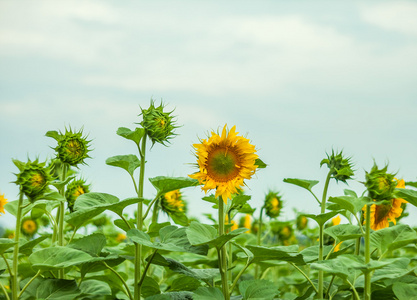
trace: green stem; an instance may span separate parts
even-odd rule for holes
[[[124,222],[129,229],[132,229],[131,225],[129,223],[123,215],[124,214],[120,214],[119,216]]]
[[[326,293],[326,297],[329,297],[331,288],[335,278],[335,275],[333,275],[328,288]]]
[[[141,286],[139,286],[139,283],[141,275],[142,246],[141,244],[135,244],[135,257],[134,264],[135,268],[134,281],[134,300],[139,300],[141,296]],[[147,133],[146,135],[146,131],[142,139],[142,143],[141,148],[138,143],[138,148],[140,155],[140,171],[138,187],[137,193],[139,198],[143,198],[144,175],[145,173],[145,156]],[[143,203],[139,201],[137,208],[137,230],[143,230]]]
[[[263,206],[260,211],[259,220],[257,236],[257,245],[260,246],[261,244],[262,226],[263,225],[262,221],[264,206]],[[258,279],[259,273],[259,266],[260,265],[256,264],[255,269],[255,279]]]
[[[153,209],[152,218],[152,223],[156,223],[155,224],[158,222],[159,206],[159,202],[156,202],[154,205]]]
[[[321,214],[325,213],[328,187],[331,177],[331,171],[329,171],[326,180],[324,187],[322,199],[321,204]],[[322,270],[319,270],[318,277],[318,299],[322,299],[323,298],[324,274]],[[324,239],[323,225],[319,225],[319,254],[318,261],[322,261],[323,259],[323,237]]]
[[[155,249],[147,264],[144,269],[144,271],[142,275],[141,279],[138,284],[139,286],[140,287],[141,287],[143,283],[147,272],[152,262],[152,261],[156,254],[158,250],[159,249]]]
[[[4,260],[10,275],[11,277],[12,275],[12,269],[9,264],[7,260],[4,255],[5,254],[1,254],[1,255]]]
[[[120,280],[124,286],[126,290],[126,292],[129,298],[130,299],[132,300],[133,298],[128,286],[126,282],[117,271],[112,268],[105,262],[102,263],[107,267],[105,268],[107,268],[117,276]]]
[[[226,244],[219,249],[219,269],[221,274],[222,284],[222,289],[225,299],[225,300],[229,300],[230,298],[228,285],[227,258],[227,253]],[[218,231],[219,237],[224,235],[224,222],[225,218],[224,211],[224,203],[222,197],[219,197],[218,200],[219,207],[218,210],[218,220],[219,224]]]
[[[356,300],[360,300],[360,298],[353,284],[348,280],[346,280],[347,282],[351,287],[356,298]]]
[[[366,211],[365,232],[365,264],[369,264],[371,255],[370,252],[370,205],[366,205]],[[370,300],[371,298],[371,274],[369,270],[364,273],[365,277],[365,281],[364,298],[366,300]]]
[[[13,258],[13,270],[11,275],[12,277],[12,299],[18,299],[19,288],[18,275],[18,263],[19,247],[20,229],[21,225],[22,209],[21,207],[23,202],[23,193],[21,190],[19,198],[16,218],[15,237],[15,241],[16,243],[14,247]]]
[[[32,282],[40,275],[41,271],[42,270],[39,270],[34,277],[31,278],[23,288],[19,294],[18,297],[22,297],[21,296],[23,293]]]
[[[4,293],[7,300],[10,300],[9,296],[7,291],[3,285],[3,284],[0,283],[0,286]]]
[[[303,271],[297,266],[293,263],[290,263],[293,267],[297,269],[308,281],[315,291],[317,294],[318,292],[318,291],[316,287],[309,277],[308,278],[308,274],[307,276],[304,271]]]
[[[250,262],[248,262],[245,266],[238,274],[235,278],[235,279],[230,289],[230,293],[231,295],[239,279],[244,273],[249,266],[250,264]]]
[[[58,245],[60,246],[64,246],[64,220],[65,206],[65,202],[61,202],[59,206],[59,210],[58,211],[59,215],[58,232]],[[62,168],[62,175],[61,182],[65,181],[68,167],[65,163],[63,163]],[[61,195],[65,198],[65,186],[63,186],[59,191]],[[59,273],[59,278],[64,279],[64,270],[60,269],[58,275]]]

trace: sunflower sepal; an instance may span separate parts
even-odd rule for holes
[[[375,162],[370,172],[366,172],[366,178],[365,185],[368,191],[369,197],[376,201],[383,200],[389,200],[394,198],[394,191],[397,185],[397,181],[395,179],[395,174],[387,173],[388,166],[387,165],[383,168],[379,169]]]
[[[351,158],[343,156],[343,150],[336,154],[333,149],[331,155],[327,154],[327,158],[323,159],[320,163],[320,168],[325,164],[327,165],[330,171],[331,176],[337,181],[341,181],[346,183],[346,181],[352,179],[354,172],[352,168],[353,164],[351,162]]]
[[[69,183],[77,176],[71,176],[67,177],[64,181],[56,180],[51,182],[51,186],[52,185],[59,190],[66,186]]]

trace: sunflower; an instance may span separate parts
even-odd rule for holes
[[[280,214],[282,207],[282,200],[280,195],[276,192],[271,191],[266,195],[264,204],[266,215],[267,215],[272,218],[277,218]]]
[[[22,233],[27,236],[30,237],[32,236],[36,233],[38,229],[38,225],[36,221],[30,218],[25,218],[22,220],[21,229]]]
[[[4,193],[2,196],[0,193],[0,213],[1,213],[5,214],[4,205],[9,202],[7,200],[4,196]]]
[[[390,204],[382,204],[378,205],[374,204],[370,207],[370,226],[372,230],[377,230],[389,227],[389,222],[392,222],[395,226],[396,222],[396,218],[400,217],[403,210],[401,206],[402,204],[408,202],[401,198],[394,198],[390,200]],[[397,183],[396,188],[405,188],[405,183],[403,179],[399,180],[393,178]]]
[[[194,144],[198,165],[199,171],[189,176],[192,178],[199,180],[200,184],[205,184],[202,188],[206,193],[209,190],[216,189],[215,196],[222,198],[225,203],[231,198],[232,194],[238,193],[244,185],[244,179],[250,179],[258,167],[255,162],[258,157],[255,153],[255,146],[251,144],[249,140],[237,134],[235,125],[228,132],[226,124],[222,131],[221,136],[213,131],[208,140],[205,139],[201,140],[201,144]]]
[[[127,238],[125,234],[121,233],[118,233],[116,237],[116,241],[119,243],[124,242],[126,239]]]
[[[173,190],[175,191],[168,192],[162,197],[161,198],[160,202],[162,210],[167,213],[184,213],[186,209],[186,206],[181,194],[180,190]]]

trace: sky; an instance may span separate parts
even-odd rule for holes
[[[389,171],[408,181],[417,181],[416,133],[417,98],[417,3],[413,1],[212,1],[208,2],[196,1],[14,1],[2,0],[0,6],[0,190],[10,202],[18,198],[18,187],[13,183],[17,170],[11,159],[49,159],[54,157],[55,140],[44,136],[50,130],[64,131],[65,127],[82,128],[92,141],[91,158],[80,169],[80,175],[90,183],[93,191],[113,194],[121,199],[134,196],[134,191],[128,175],[124,171],[104,164],[109,156],[137,153],[134,144],[116,135],[117,128],[124,127],[134,129],[141,120],[140,107],[147,108],[151,98],[165,103],[167,110],[173,110],[178,124],[177,135],[168,148],[157,144],[147,151],[146,177],[165,176],[186,176],[196,171],[192,144],[220,127],[236,125],[237,131],[249,138],[268,167],[259,171],[247,184],[246,193],[253,196],[250,203],[253,207],[260,208],[269,190],[279,191],[284,202],[283,212],[279,219],[285,221],[294,217],[294,209],[308,213],[319,213],[318,203],[303,189],[283,182],[283,178],[299,178],[321,181],[313,190],[321,196],[327,170],[319,162],[333,149],[342,150],[355,164],[355,179],[347,184],[331,182],[329,196],[340,196],[346,187],[362,194],[365,171],[369,171],[375,161],[381,168],[389,162]],[[216,214],[210,204],[200,200],[205,194],[197,187],[183,190],[191,215],[202,219],[202,213]],[[417,226],[417,208],[409,206],[407,223]],[[0,223],[7,227],[13,227],[14,219],[8,214],[0,216]],[[150,183],[145,182],[145,197],[152,198],[155,192]]]

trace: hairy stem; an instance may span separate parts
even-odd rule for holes
[[[18,263],[19,247],[20,229],[21,225],[22,209],[23,197],[23,193],[21,190],[18,202],[17,213],[16,218],[15,237],[15,241],[16,243],[14,247],[13,258],[13,268],[11,276],[12,276],[12,299],[18,299],[19,288],[18,275]]]

